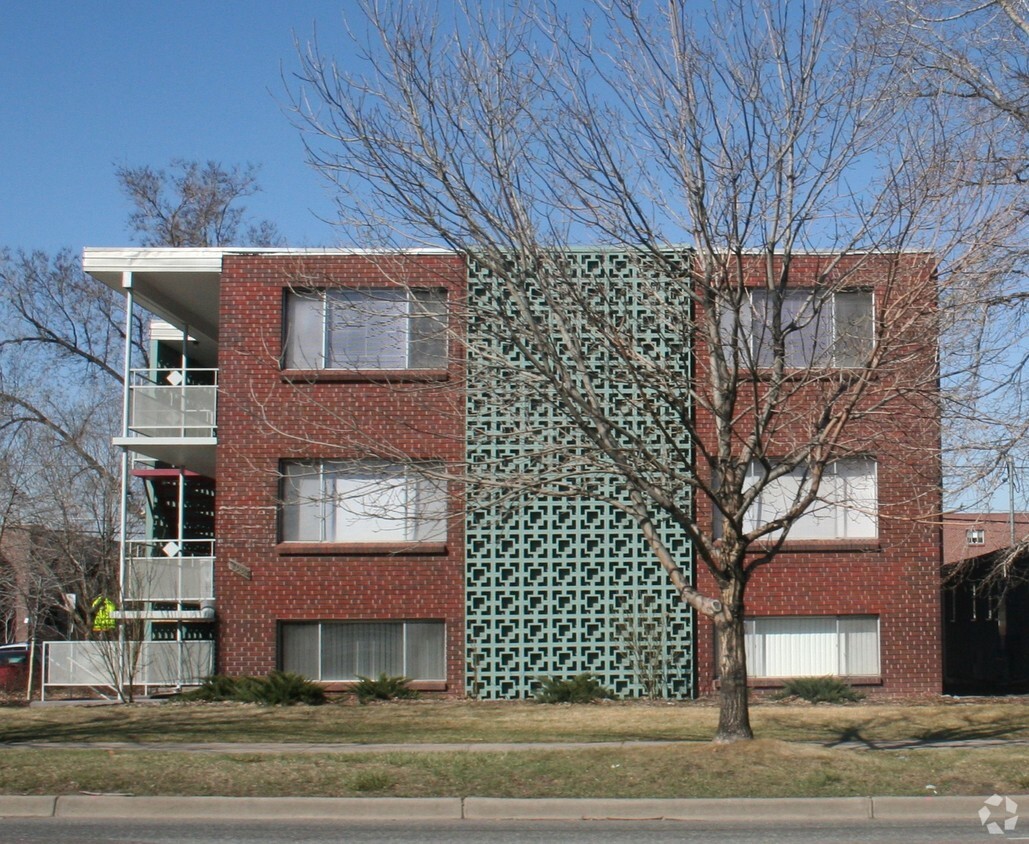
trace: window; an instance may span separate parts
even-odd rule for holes
[[[842,539],[873,538],[877,536],[877,479],[876,462],[869,458],[850,458],[833,461],[826,468],[820,486],[818,499],[790,527],[788,539]],[[806,494],[810,486],[809,473],[801,468],[769,483],[746,515],[743,528],[748,531],[755,530],[781,516],[800,498]],[[755,462],[749,469],[748,487],[759,482],[761,469]]]
[[[840,616],[825,617],[754,618],[745,620],[745,641],[749,675],[753,677],[784,677],[840,675],[849,676],[877,676],[880,672],[878,616]]]
[[[282,513],[282,540],[287,541],[328,542],[375,542],[446,541],[446,483],[427,477],[415,467],[375,461],[291,461],[283,464]],[[421,464],[423,471],[440,468],[438,464]]]
[[[827,367],[860,367],[871,351],[874,331],[873,316],[873,294],[868,291],[846,291],[820,295],[814,290],[794,289],[785,292],[782,303],[781,322],[785,350],[784,365],[788,368]],[[774,363],[772,328],[773,293],[761,290],[751,292],[749,311],[742,315],[745,330],[749,333],[752,345],[750,351],[757,366],[768,367]]]
[[[284,367],[291,369],[397,370],[443,370],[447,368],[447,330],[446,291],[437,289],[388,288],[384,289],[341,289],[289,293],[287,299],[284,350]]]
[[[281,670],[297,673],[317,681],[354,681],[362,677],[375,677],[382,673],[392,676],[403,676],[414,680],[445,681],[445,624],[437,621],[401,622],[352,622],[282,623],[281,628]]]
[[[966,531],[966,543],[969,545],[985,545],[985,528],[971,528]]]

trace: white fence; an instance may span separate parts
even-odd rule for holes
[[[200,684],[204,678],[214,673],[214,641],[169,641],[121,642],[114,640],[94,640],[90,641],[58,641],[44,643],[44,661],[45,669],[42,696],[45,700],[47,687],[88,687],[99,690],[105,688],[115,692],[130,685],[146,694],[153,687],[180,687]]]

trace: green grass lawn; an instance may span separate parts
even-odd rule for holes
[[[695,742],[671,747],[623,747],[464,753],[258,754],[243,752],[198,754],[152,751],[0,747],[0,793],[60,794],[86,792],[149,794],[304,796],[701,797],[890,795],[1022,793],[1029,789],[1029,749],[1022,745],[971,749],[856,750],[831,747],[833,742],[852,739],[1029,738],[1029,702],[1012,700],[991,703],[871,704],[836,706],[758,704],[751,711],[758,741],[729,745],[711,745],[718,709],[701,703],[623,703],[579,706],[443,701],[400,702],[362,707],[347,703],[316,707],[270,708],[238,704],[177,704],[88,707],[0,708],[0,741],[225,742],[393,743],[665,740],[687,739]]]

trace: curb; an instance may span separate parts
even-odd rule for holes
[[[39,796],[0,795],[0,817],[37,818],[57,817],[86,819],[125,818],[157,819],[187,816],[196,819],[240,819],[381,820],[404,819],[433,820],[669,820],[714,822],[763,821],[861,821],[976,820],[985,797],[883,797],[805,798],[584,799],[432,798],[258,798],[95,795]],[[1011,799],[1029,806],[1029,795],[1011,795]]]

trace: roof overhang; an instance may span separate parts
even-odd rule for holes
[[[130,286],[137,304],[178,328],[185,328],[196,342],[194,356],[212,365],[217,358],[219,296],[222,261],[225,250],[220,248],[168,249],[114,249],[86,248],[83,254],[83,270],[115,291],[126,293]]]

